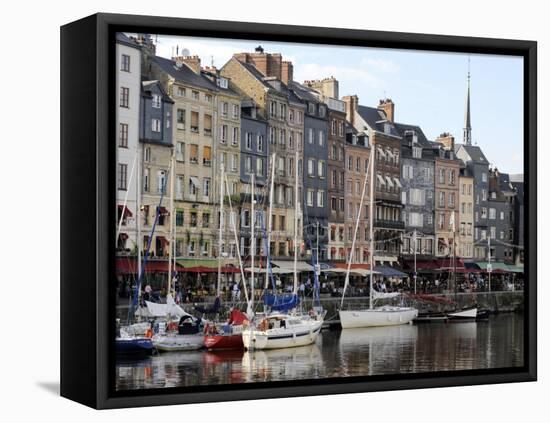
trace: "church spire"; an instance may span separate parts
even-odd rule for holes
[[[468,65],[467,88],[466,106],[465,115],[465,123],[463,135],[463,143],[466,145],[471,145],[471,130],[470,103],[470,57],[468,57]]]

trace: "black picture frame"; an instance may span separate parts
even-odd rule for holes
[[[537,277],[537,144],[537,44],[533,41],[526,41],[281,25],[111,14],[96,14],[61,27],[61,395],[97,409],[332,394],[530,381],[537,379],[537,323],[536,319]],[[113,391],[114,357],[110,340],[114,337],[113,296],[109,294],[109,275],[114,274],[113,218],[115,163],[114,122],[114,34],[119,31],[146,33],[297,42],[455,52],[483,53],[522,56],[524,60],[524,102],[525,260],[525,327],[524,366],[519,368],[462,371],[285,382],[215,387],[158,389],[119,393]]]

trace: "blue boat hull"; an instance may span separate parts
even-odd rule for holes
[[[121,355],[148,355],[152,354],[154,347],[151,338],[137,338],[133,339],[116,339],[115,344],[115,348],[116,354]]]

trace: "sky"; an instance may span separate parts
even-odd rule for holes
[[[158,35],[157,39],[157,55],[170,58],[178,45],[181,55],[183,48],[193,55],[200,56],[203,65],[214,65],[220,69],[236,52],[252,52],[256,46],[261,45],[267,53],[281,53],[284,60],[292,60],[294,67],[294,80],[300,82],[332,76],[339,80],[340,96],[356,94],[361,105],[376,107],[381,98],[391,98],[395,104],[395,121],[420,126],[430,141],[442,133],[449,132],[455,136],[456,142],[462,142],[467,84],[468,54],[342,46],[336,46],[260,41],[171,36]],[[472,143],[481,147],[490,163],[504,173],[523,173],[523,57],[471,54],[470,59],[471,85],[471,111]]]

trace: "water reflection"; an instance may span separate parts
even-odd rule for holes
[[[240,351],[206,351],[166,353],[140,360],[119,360],[116,367],[117,389],[132,389],[242,383],[352,376],[407,373],[519,366],[523,365],[523,319],[521,315],[507,314],[490,318],[489,322],[453,323],[431,323],[378,328],[354,329],[339,331],[323,331],[313,345],[297,348],[248,352]]]

